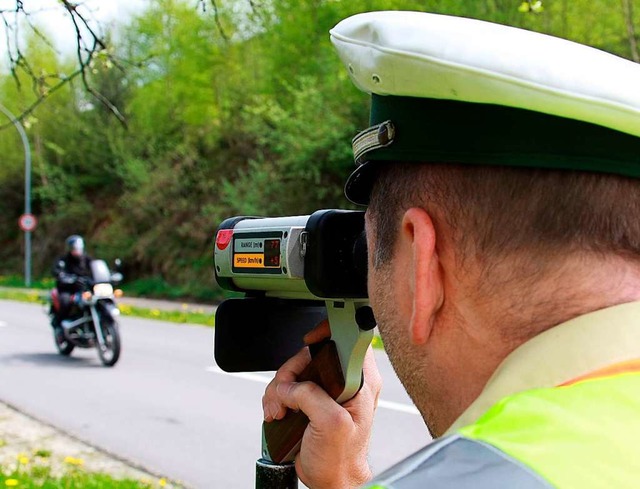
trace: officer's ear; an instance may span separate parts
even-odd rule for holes
[[[426,210],[417,207],[408,209],[405,213],[402,220],[400,238],[402,242],[401,246],[407,254],[406,259],[409,265],[408,276],[411,297],[412,311],[409,327],[412,343],[417,344],[423,344],[427,342],[430,335],[435,317],[443,302],[443,283],[440,263],[436,248],[436,231],[433,221]]]

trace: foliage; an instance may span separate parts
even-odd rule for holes
[[[304,214],[319,208],[347,207],[341,187],[352,166],[350,139],[368,123],[368,98],[352,86],[328,39],[328,30],[340,20],[359,11],[406,9],[465,16],[526,28],[585,43],[632,59],[636,59],[640,12],[627,0],[614,4],[607,0],[574,0],[536,1],[490,0],[475,3],[450,0],[289,0],[270,1],[226,0],[217,1],[157,0],[128,22],[115,25],[108,35],[117,58],[147,60],[120,70],[107,56],[94,59],[88,81],[127,118],[127,129],[78,85],[72,83],[50,95],[25,123],[33,154],[33,209],[40,223],[33,236],[34,276],[45,276],[68,234],[85,234],[91,254],[108,260],[123,259],[125,276],[138,287],[162,295],[180,294],[212,301],[222,296],[213,281],[211,257],[214,231],[221,219],[236,214],[269,215]],[[17,133],[10,125],[0,133],[3,163],[0,167],[0,274],[19,274],[22,267],[23,240],[15,222],[23,211],[24,157]],[[48,72],[66,73],[73,69],[73,60],[50,51],[36,35],[25,40],[30,63]],[[17,112],[33,103],[35,94],[28,90],[19,91],[9,73],[0,76],[0,91],[9,110]]]
[[[20,288],[25,286],[24,277],[19,275],[0,275],[0,287],[7,287]],[[36,279],[31,281],[30,288],[35,289],[41,289],[48,290],[55,286],[55,281],[53,278],[45,277],[46,278]]]

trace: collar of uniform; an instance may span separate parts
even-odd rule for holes
[[[445,433],[450,434],[464,426],[473,423],[493,405],[501,399],[518,392],[532,389],[553,387],[581,376],[610,365],[640,358],[640,302],[632,302],[603,309],[578,317],[545,331],[522,345],[508,355],[491,377],[480,395]]]

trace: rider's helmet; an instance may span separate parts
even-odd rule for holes
[[[82,237],[78,235],[70,235],[66,240],[66,249],[68,253],[75,257],[79,258],[84,255],[84,241]]]

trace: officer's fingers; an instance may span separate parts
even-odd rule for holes
[[[328,320],[323,320],[313,329],[304,336],[303,340],[306,345],[310,345],[321,341],[327,339],[331,337],[331,333],[330,326]]]
[[[305,348],[280,367],[271,383],[267,386],[263,400],[263,408],[264,418],[267,422],[277,419],[282,419],[286,413],[286,406],[278,396],[277,387],[282,383],[288,383],[295,382],[298,376],[310,362],[311,358],[308,348]],[[332,336],[328,320],[323,320],[312,330],[306,334],[303,340],[306,345],[317,343]]]
[[[324,389],[312,382],[303,382],[299,383],[282,383],[277,386],[279,397],[288,408],[297,411],[302,411],[309,419],[314,430],[322,432],[333,433],[333,437],[340,438],[341,434],[341,430],[347,426],[352,427],[352,422],[349,413],[333,400]]]
[[[304,348],[281,366],[276,373],[275,377],[268,385],[262,400],[264,420],[268,422],[274,419],[281,419],[286,413],[286,407],[279,398],[277,390],[277,386],[281,383],[286,383],[295,382],[298,376],[310,362],[310,355],[308,348]]]

